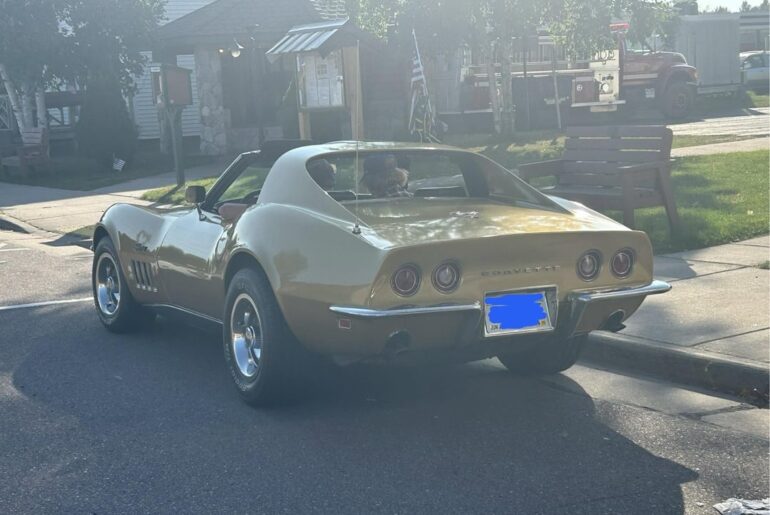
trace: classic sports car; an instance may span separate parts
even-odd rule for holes
[[[619,330],[647,295],[668,292],[670,285],[652,279],[652,249],[646,234],[628,228],[575,202],[548,197],[483,155],[443,146],[342,142],[292,149],[278,158],[269,170],[260,164],[260,151],[239,155],[208,192],[198,185],[187,188],[188,207],[157,209],[119,204],[107,209],[94,232],[93,290],[97,314],[109,331],[128,331],[153,318],[156,312],[177,313],[222,326],[226,364],[243,399],[256,405],[275,401],[301,380],[296,364],[306,352],[329,355],[346,362],[409,354],[425,356],[430,351],[470,360],[497,356],[509,370],[527,373],[555,373],[573,365],[590,330]]]

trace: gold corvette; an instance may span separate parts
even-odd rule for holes
[[[433,352],[471,360],[497,356],[508,369],[529,373],[553,373],[574,365],[588,332],[599,329],[618,331],[647,295],[668,292],[670,285],[652,279],[652,249],[646,234],[632,230],[580,204],[544,195],[501,166],[479,154],[442,146],[341,142],[293,149],[279,157],[268,171],[261,163],[259,151],[239,155],[207,193],[199,185],[187,188],[189,207],[158,209],[119,204],[107,209],[94,232],[93,290],[97,314],[109,331],[129,331],[154,317],[155,313],[176,314],[222,326],[225,359],[235,383],[246,402],[260,404],[275,401],[300,380],[297,363],[307,350],[348,361]]]

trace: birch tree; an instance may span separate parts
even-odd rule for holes
[[[62,34],[60,30],[57,13],[60,6],[57,0],[0,0],[0,76],[11,105],[17,123],[20,128],[34,127],[36,121],[33,114],[35,106],[38,112],[37,123],[43,126],[47,125],[44,91],[54,76],[62,47]]]

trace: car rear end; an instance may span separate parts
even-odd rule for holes
[[[493,355],[501,345],[514,346],[553,334],[569,337],[602,328],[617,329],[639,306],[647,294],[652,293],[652,256],[650,244],[644,233],[625,230],[617,231],[540,233],[461,239],[397,248],[389,252],[374,283],[366,306],[330,306],[340,329],[338,344],[356,354],[376,354],[445,348],[459,348],[477,351],[479,355]]]

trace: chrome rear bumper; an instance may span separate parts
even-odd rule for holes
[[[365,308],[347,307],[331,306],[330,310],[337,314],[349,316],[353,318],[376,319],[383,318],[422,315],[435,314],[442,314],[458,312],[481,312],[482,308],[480,303],[458,305],[446,305],[423,307],[400,308],[385,310],[381,310]]]
[[[611,300],[622,300],[642,297],[664,293],[671,289],[671,285],[663,281],[655,280],[648,285],[601,291],[581,292],[568,295],[566,303],[570,313],[568,320],[562,324],[557,329],[565,338],[575,335],[586,310],[590,305],[600,302]],[[480,323],[483,308],[480,302],[469,304],[461,304],[389,309],[375,309],[355,307],[332,306],[328,308],[335,314],[353,318],[369,320],[431,315],[436,314],[459,313],[476,314]]]
[[[568,337],[573,336],[578,328],[586,310],[591,304],[608,300],[621,300],[665,293],[671,290],[672,286],[664,281],[654,280],[649,285],[638,287],[633,287],[604,291],[575,293],[568,296],[568,301],[571,307],[571,313],[568,324],[563,330],[563,334]]]

